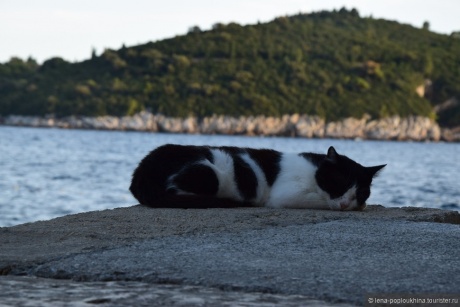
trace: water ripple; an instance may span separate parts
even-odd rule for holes
[[[170,143],[204,145],[229,145],[262,148],[272,148],[280,151],[325,153],[329,146],[334,146],[339,152],[347,155],[364,165],[388,164],[373,184],[372,194],[368,202],[382,204],[386,206],[408,206],[431,207],[455,210],[460,210],[460,181],[458,177],[460,144],[365,141],[359,142],[340,140],[234,136],[217,136],[150,133],[70,130],[8,127],[0,126],[0,226],[9,226],[37,220],[48,219],[67,214],[133,205],[137,203],[128,190],[133,169],[146,154],[159,145]]]

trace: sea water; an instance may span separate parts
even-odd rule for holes
[[[158,146],[168,143],[203,145],[218,145],[268,148],[288,152],[311,152],[326,153],[329,146],[334,146],[339,153],[347,156],[366,166],[388,164],[373,182],[371,197],[367,200],[369,204],[381,204],[388,207],[413,206],[460,210],[460,143],[426,143],[379,141],[368,141],[267,137],[168,134],[156,133],[28,128],[0,126],[0,227],[47,219],[74,213],[135,205],[137,203],[128,190],[133,170],[144,156]]]

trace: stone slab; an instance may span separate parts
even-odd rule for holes
[[[290,300],[294,296],[317,301],[318,304],[344,304],[363,305],[366,293],[460,293],[460,214],[455,211],[415,208],[385,208],[381,206],[369,206],[364,212],[340,212],[316,210],[295,210],[259,208],[189,210],[178,209],[153,209],[140,206],[77,214],[46,221],[31,223],[0,229],[0,271],[5,275],[0,282],[7,282],[16,275],[39,276],[39,284],[51,282],[47,278],[69,280],[83,288],[95,282],[134,283],[150,284],[154,288],[164,284],[177,286],[179,292],[190,287],[201,287],[207,291],[223,291],[222,297],[231,292],[259,296],[264,293]]]

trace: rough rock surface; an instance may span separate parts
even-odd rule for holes
[[[247,293],[239,291],[230,291],[207,287],[167,284],[156,284],[141,282],[127,281],[89,282],[85,283],[59,279],[46,279],[34,277],[0,277],[0,299],[2,306],[90,306],[94,305],[111,306],[231,306],[256,306],[265,307],[284,306],[288,307],[301,306],[328,306],[326,302],[299,295],[281,295],[258,292]],[[342,303],[333,305],[340,307],[353,306],[349,304]]]
[[[177,209],[153,209],[140,206],[84,213],[0,229],[0,273],[1,301],[13,305],[25,305],[35,300],[43,305],[57,303],[106,303],[110,305],[148,305],[154,301],[159,305],[209,306],[213,305],[268,306],[279,304],[290,306],[340,304],[363,305],[366,293],[458,293],[460,281],[460,214],[454,211],[416,208],[385,208],[381,206],[369,206],[364,212],[341,212],[314,210],[282,210],[259,208],[189,210]],[[59,298],[59,290],[70,294]],[[10,295],[15,291],[21,291],[21,296]]]

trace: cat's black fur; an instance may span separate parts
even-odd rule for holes
[[[354,201],[356,209],[362,209],[370,193],[370,187],[373,177],[384,165],[367,168],[338,153],[331,146],[327,155],[310,153],[292,154],[285,154],[273,150],[231,147],[189,146],[169,144],[155,149],[144,158],[134,172],[130,189],[132,193],[141,204],[153,207],[188,208],[255,206],[312,208],[323,207],[322,200],[333,209],[345,209],[342,204],[335,205],[334,200],[349,195],[352,187],[356,193],[346,199],[347,207]],[[290,188],[291,181],[293,185],[304,184],[297,189]],[[301,172],[302,167],[307,171]]]

